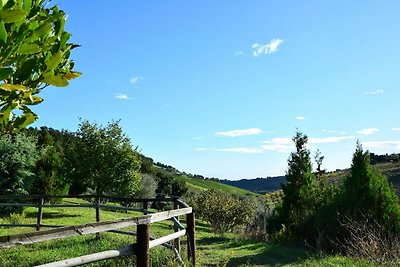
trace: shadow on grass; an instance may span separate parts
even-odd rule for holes
[[[296,248],[289,248],[285,247],[268,245],[266,244],[264,249],[259,253],[255,255],[250,255],[234,257],[231,258],[226,266],[229,267],[237,266],[245,264],[252,265],[263,265],[280,266],[304,260],[310,257],[305,250],[300,249]]]
[[[310,257],[306,250],[301,248],[289,247],[267,243],[261,241],[232,238],[228,236],[214,236],[212,237],[202,238],[197,241],[198,246],[212,246],[213,249],[226,251],[229,257],[226,262],[226,266],[229,267],[245,265],[256,266],[280,266],[304,260]]]
[[[76,214],[68,214],[60,212],[48,212],[44,211],[43,214],[43,219],[48,219],[65,218],[79,217],[82,215]],[[37,212],[28,212],[24,215],[26,215],[26,218],[37,218]]]

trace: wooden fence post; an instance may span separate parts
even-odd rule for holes
[[[136,266],[139,267],[150,267],[150,254],[149,249],[150,229],[150,225],[148,224],[144,224],[140,225],[141,224],[137,225],[137,236],[136,251],[135,249],[136,255]]]
[[[44,198],[41,196],[39,200],[37,219],[36,231],[39,231],[42,223],[43,210]]]
[[[174,245],[178,252],[179,253],[181,252],[180,239],[181,238],[176,238],[174,241]],[[175,200],[174,198],[174,209],[179,209],[179,205],[176,198]],[[174,224],[174,232],[180,231],[179,230],[178,225]],[[177,216],[175,217],[177,222],[179,223],[179,216]]]
[[[196,251],[195,232],[195,217],[194,210],[192,213],[188,214],[186,219],[187,223],[187,254],[189,262],[191,262],[193,267],[194,265],[195,267],[196,259]]]
[[[96,216],[96,222],[100,222],[100,196],[96,196],[95,198],[95,202]],[[101,238],[100,233],[96,233],[96,238],[99,239]]]

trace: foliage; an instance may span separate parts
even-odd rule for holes
[[[250,222],[254,215],[255,211],[255,204],[247,198],[233,195],[229,195],[217,190],[207,190],[195,196],[192,201],[194,208],[198,215],[209,223],[214,230],[219,233],[223,233],[231,231],[238,227]]]
[[[168,173],[162,171],[158,171],[156,175],[158,181],[158,185],[156,191],[157,195],[165,195],[182,196],[186,193],[188,189],[184,181],[176,179],[176,178]]]
[[[357,143],[357,147],[353,157],[350,175],[346,179],[343,186],[343,192],[341,196],[341,211],[343,215],[353,220],[357,220],[363,216],[369,215],[380,224],[388,229],[400,231],[400,209],[398,198],[394,190],[388,183],[387,178],[371,167],[369,152],[364,152],[360,143]]]
[[[143,198],[151,198],[156,196],[156,192],[157,186],[158,184],[156,180],[152,175],[146,174],[142,174],[141,177],[140,188],[135,194],[136,197]]]
[[[136,149],[133,149],[129,138],[123,132],[118,122],[113,121],[109,123],[104,127],[98,125],[87,121],[82,121],[76,135],[78,139],[68,153],[68,167],[72,181],[75,190],[82,190],[74,193],[79,193],[83,192],[89,188],[97,194],[106,194],[129,195],[133,194],[139,189],[140,177],[139,173],[140,163]]]
[[[19,195],[28,193],[30,184],[32,180],[34,167],[41,153],[36,147],[34,139],[25,135],[25,134],[20,133],[14,136],[8,135],[2,135],[0,138],[0,195]],[[6,208],[1,208],[0,213],[9,213],[13,211],[19,211],[22,209]]]
[[[287,228],[287,232],[301,239],[306,239],[312,236],[312,226],[310,225],[310,221],[315,211],[317,195],[317,182],[315,176],[312,171],[312,167],[310,155],[310,151],[306,147],[308,137],[300,132],[297,132],[293,139],[296,147],[296,151],[292,152],[288,160],[288,169],[286,173],[286,177],[287,183],[282,185],[283,197],[282,205],[277,207],[275,216],[271,218],[270,225],[279,231],[279,229],[283,224]]]
[[[13,133],[25,127],[35,121],[38,117],[28,106],[40,104],[44,100],[37,95],[48,85],[61,86],[68,86],[68,81],[79,76],[79,72],[72,71],[74,64],[69,58],[72,49],[78,46],[67,42],[71,35],[64,30],[66,19],[64,12],[56,6],[48,7],[49,1],[41,0],[11,0],[7,1],[1,0],[0,5],[0,121],[0,133]],[[19,116],[12,111],[18,110]]]
[[[66,176],[63,169],[64,157],[62,144],[63,143],[53,137],[52,132],[54,135],[57,131],[43,127],[35,131],[31,130],[31,134],[37,137],[38,140],[37,145],[42,148],[44,152],[38,161],[34,173],[35,173],[33,187],[30,191],[31,194],[54,195],[61,195],[66,194],[69,186]]]

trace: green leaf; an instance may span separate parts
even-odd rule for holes
[[[4,23],[1,20],[0,22],[0,41],[3,41],[5,44],[7,40],[7,31],[6,31]]]
[[[55,75],[53,76],[45,77],[43,80],[45,83],[59,87],[63,87],[68,85],[69,84],[67,79],[60,75]]]
[[[13,91],[21,91],[25,92],[29,91],[29,88],[26,87],[22,85],[16,84],[0,84],[0,89],[2,89],[6,91],[12,92]]]
[[[26,113],[16,119],[15,120],[14,125],[14,129],[15,129],[19,130],[24,128],[28,125],[34,122],[38,117],[36,114],[32,113]]]
[[[17,54],[27,54],[27,55],[39,53],[41,50],[41,48],[36,44],[21,44],[17,51]]]
[[[54,55],[46,62],[47,70],[53,70],[57,67],[60,62],[62,58],[62,53],[60,52],[58,52]]]
[[[71,80],[79,77],[79,75],[80,77],[82,73],[80,72],[72,71],[69,73],[67,73],[63,75],[64,78],[68,80]]]
[[[5,23],[17,22],[22,20],[26,18],[27,12],[21,9],[8,9],[0,11],[0,19]]]
[[[3,68],[1,69],[0,70],[0,80],[4,80],[8,78],[10,75],[14,73],[14,70],[11,68]]]
[[[23,9],[28,12],[30,11],[32,3],[32,0],[24,0],[23,3]]]

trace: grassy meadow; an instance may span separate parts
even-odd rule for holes
[[[364,262],[336,256],[324,256],[302,248],[296,248],[288,246],[277,245],[256,240],[249,240],[242,236],[230,233],[222,236],[212,232],[210,228],[205,222],[197,220],[196,231],[198,266],[373,266]],[[0,266],[8,267],[23,266],[31,266],[121,247],[135,242],[135,237],[111,233],[103,233],[101,239],[97,240],[94,234],[56,240],[29,245],[23,245],[12,248],[0,250]],[[95,218],[95,210],[88,208],[44,208],[43,224],[72,225],[93,222]],[[163,247],[157,247],[151,250],[152,266],[177,266],[172,253]],[[1,218],[0,223],[10,223],[10,221],[22,223],[36,223],[36,208],[26,208],[23,216],[15,216],[11,218]],[[151,236],[158,237],[173,232],[173,224],[169,221],[151,224]],[[117,212],[101,210],[101,220],[108,220],[141,215],[137,212]],[[133,258],[124,258],[109,260],[91,264],[87,266],[124,266],[133,264]],[[0,227],[0,236],[32,231],[34,228],[12,228]],[[185,240],[183,237],[182,242],[183,254],[185,258]],[[67,200],[71,202],[78,202],[78,200]],[[128,228],[123,230],[136,231]]]

